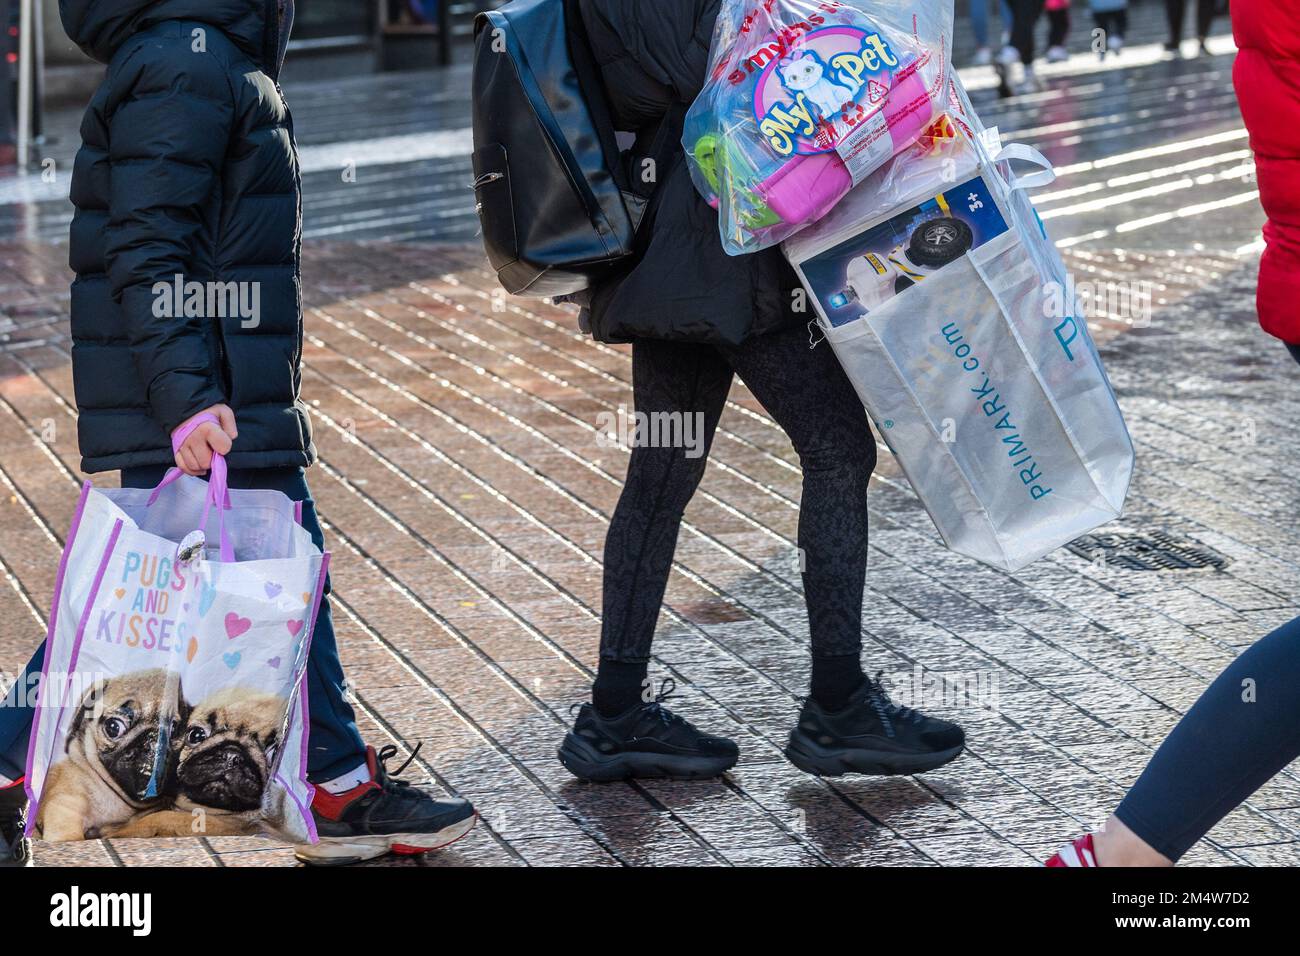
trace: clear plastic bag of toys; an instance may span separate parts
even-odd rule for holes
[[[949,76],[953,4],[918,0],[723,0],[711,44],[709,79],[687,115],[683,140],[696,189],[719,211],[721,240],[728,254],[739,255],[773,246],[825,216],[850,189],[914,142],[943,113]]]

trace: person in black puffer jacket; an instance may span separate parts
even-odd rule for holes
[[[277,82],[293,17],[292,0],[60,0],[64,30],[87,54],[108,66],[86,112],[70,190],[76,210],[71,228],[73,375],[84,471],[120,470],[123,487],[154,488],[172,463],[190,475],[206,474],[218,454],[228,461],[230,488],[275,489],[302,503],[302,524],[322,550],[325,543],[303,471],[316,458],[306,412],[299,399],[302,317],[299,271],[301,221],[298,166],[290,116]],[[466,833],[476,820],[465,800],[442,800],[388,777],[380,755],[362,742],[344,686],[328,601],[321,601],[311,641],[306,683],[311,707],[307,773],[317,788],[312,807],[320,842],[296,850],[304,863],[331,864],[436,849]],[[11,833],[25,809],[21,781],[33,710],[23,689],[42,671],[43,645],[0,709],[0,833]],[[24,840],[4,854],[21,863],[30,857]],[[207,296],[208,283],[223,283],[221,302]],[[187,309],[190,282],[206,293]]]
[[[799,281],[778,248],[732,258],[722,249],[717,213],[696,193],[680,143],[662,173],[638,236],[638,253],[629,267],[588,291],[584,320],[601,341],[631,341],[635,411],[665,421],[693,422],[698,443],[633,447],[627,480],[610,525],[605,546],[601,656],[592,694],[560,748],[560,761],[580,779],[605,780],[639,776],[708,776],[733,766],[739,751],[732,741],[703,734],[647,692],[647,667],[683,513],[704,473],[708,450],[736,374],[790,437],[804,470],[798,541],[811,638],[813,687],[785,752],[795,764],[813,773],[915,773],[955,759],[965,745],[960,727],[892,704],[879,684],[865,676],[860,659],[868,526],[867,487],[877,456],[863,406],[828,347],[809,348],[808,314],[797,310]],[[703,86],[720,0],[576,0],[619,130],[637,134],[632,158],[646,156],[661,122],[678,123]]]
[[[299,269],[300,193],[290,116],[277,85],[278,55],[274,0],[63,0],[61,8],[68,33],[86,53],[109,67],[86,112],[70,192],[76,210],[71,230],[73,368],[84,471],[91,472],[172,463],[170,434],[180,423],[215,405],[228,405],[238,420],[238,436],[226,455],[231,468],[305,467],[315,458],[307,412],[299,400],[299,361],[302,337]],[[179,274],[188,282],[238,282],[258,310],[229,308],[225,317],[158,315],[156,283],[172,285]]]

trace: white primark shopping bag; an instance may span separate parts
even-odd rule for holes
[[[316,842],[306,775],[307,705],[304,673],[329,561],[300,525],[296,503],[277,491],[227,490],[225,462],[216,455],[209,483],[171,470],[157,490],[83,488],[58,571],[43,672],[27,761],[26,785],[31,802],[29,832],[52,841],[115,837],[215,836],[269,833],[296,843]]]
[[[985,149],[986,140],[960,88],[953,83],[949,117],[846,198],[830,217],[785,243],[785,250],[811,294],[825,336],[946,543],[952,550],[1013,572],[1121,514],[1133,467],[1133,446],[1065,269],[1023,189],[1055,179],[1045,158],[1023,145]],[[1012,174],[1011,160],[1028,161],[1042,169],[1021,179]]]

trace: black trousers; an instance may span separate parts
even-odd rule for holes
[[[1112,35],[1122,37],[1126,34],[1128,22],[1128,11],[1124,9],[1115,11],[1095,12],[1093,16],[1095,25],[1105,33],[1107,39]]]
[[[1186,8],[1188,0],[1165,0],[1166,11],[1170,35],[1170,43],[1179,43],[1183,36],[1183,27]],[[1217,8],[1217,0],[1196,0],[1196,16],[1197,38],[1203,40],[1208,36]]]
[[[1070,28],[1070,12],[1068,8],[1046,11],[1049,24],[1049,30],[1048,41],[1049,47],[1060,46],[1065,46]]]
[[[1026,66],[1033,63],[1035,52],[1034,34],[1037,23],[1044,10],[1044,0],[1009,0],[1012,16],[1012,25],[1010,33],[1010,44],[1019,52],[1021,61]]]
[[[862,403],[825,342],[810,350],[808,330],[799,327],[754,338],[737,348],[639,339],[633,346],[634,410],[668,423],[690,414],[698,425],[680,433],[697,437],[695,446],[633,446],[627,478],[608,531],[604,554],[604,603],[600,654],[602,659],[633,663],[647,662],[684,512],[704,473],[708,454],[734,375],[738,375],[791,439],[803,470],[803,492],[797,528],[813,655],[830,657],[860,652],[863,596],[867,558],[867,486],[876,461],[875,446]]]

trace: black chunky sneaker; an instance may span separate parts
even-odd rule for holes
[[[662,682],[659,693],[654,701],[641,704],[614,718],[603,718],[589,702],[579,708],[573,730],[565,738],[558,751],[560,762],[578,778],[590,781],[608,781],[632,778],[668,777],[692,779],[717,776],[735,765],[740,750],[733,740],[704,734],[687,721],[662,705],[676,686],[670,677]]]
[[[30,841],[24,835],[26,822],[27,798],[22,782],[0,789],[0,867],[26,867],[34,865]]]
[[[784,753],[801,770],[820,776],[838,776],[848,773],[875,775],[912,774],[932,770],[955,759],[964,749],[966,735],[958,725],[894,704],[880,685],[878,673],[876,681],[866,678],[842,711],[827,713],[811,697],[806,701]]]
[[[397,855],[416,855],[443,848],[464,836],[473,828],[478,816],[469,802],[462,799],[440,799],[406,782],[391,779],[402,772],[419,751],[419,744],[402,766],[390,774],[384,764],[398,752],[395,746],[387,745],[376,754],[372,747],[367,747],[367,761],[372,779],[342,794],[331,794],[318,786],[311,805],[319,839],[317,844],[296,846],[294,855],[302,863],[321,866],[341,866],[376,858],[391,852]]]

